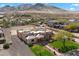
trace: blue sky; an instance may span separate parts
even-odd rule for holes
[[[0,3],[0,7],[4,7],[6,5],[14,6],[22,4],[20,3]]]
[[[63,9],[75,11],[79,11],[79,4],[77,3],[50,3],[49,5],[53,6],[51,5],[53,5]],[[2,7],[6,5],[14,6],[22,4],[20,3],[0,3],[0,7]]]
[[[54,4],[51,3],[50,5],[53,5],[58,7],[61,8],[68,10],[75,11],[79,11],[79,3],[52,3]]]

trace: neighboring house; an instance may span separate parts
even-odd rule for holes
[[[37,29],[29,31],[25,30],[26,31],[22,30],[17,30],[17,35],[20,39],[24,41],[28,44],[31,44],[43,41],[47,39],[50,40],[50,36],[53,34],[51,30],[45,28],[39,27]]]
[[[79,20],[77,19],[69,19],[69,22],[73,22],[71,23],[75,22],[79,22]]]
[[[73,19],[69,19],[70,22],[75,22],[77,20]]]
[[[0,14],[0,18],[3,18],[5,16],[2,14]]]
[[[49,20],[47,23],[48,26],[61,29],[65,26],[67,25],[67,23],[56,21],[58,20]]]

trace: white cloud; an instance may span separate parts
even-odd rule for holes
[[[70,10],[75,10],[75,8],[70,8]]]
[[[79,6],[79,4],[72,4],[72,6]]]

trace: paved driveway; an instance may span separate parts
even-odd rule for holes
[[[11,56],[10,51],[9,53],[9,49],[5,50],[0,50],[0,56]]]
[[[10,48],[10,53],[15,56],[34,56],[34,55],[28,46],[23,42],[15,35],[13,36],[12,37],[12,41],[13,43]]]
[[[17,33],[15,32],[16,30],[15,31],[12,31],[13,32],[13,34],[11,33],[11,28],[6,28],[6,29],[3,29],[5,37],[6,38],[7,42],[12,41],[12,44],[8,50],[0,50],[0,55],[7,56],[8,55],[8,56],[11,55],[11,56],[34,56],[34,55],[30,49],[26,44],[20,40],[15,34]],[[16,27],[17,30],[17,27]],[[12,36],[11,36],[12,35]]]

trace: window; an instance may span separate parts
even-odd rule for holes
[[[0,33],[0,37],[3,37],[1,35]]]
[[[4,34],[2,34],[2,37],[4,37]]]
[[[33,42],[34,42],[34,39],[30,40]]]
[[[4,37],[4,34],[2,33],[0,33],[0,37]]]

